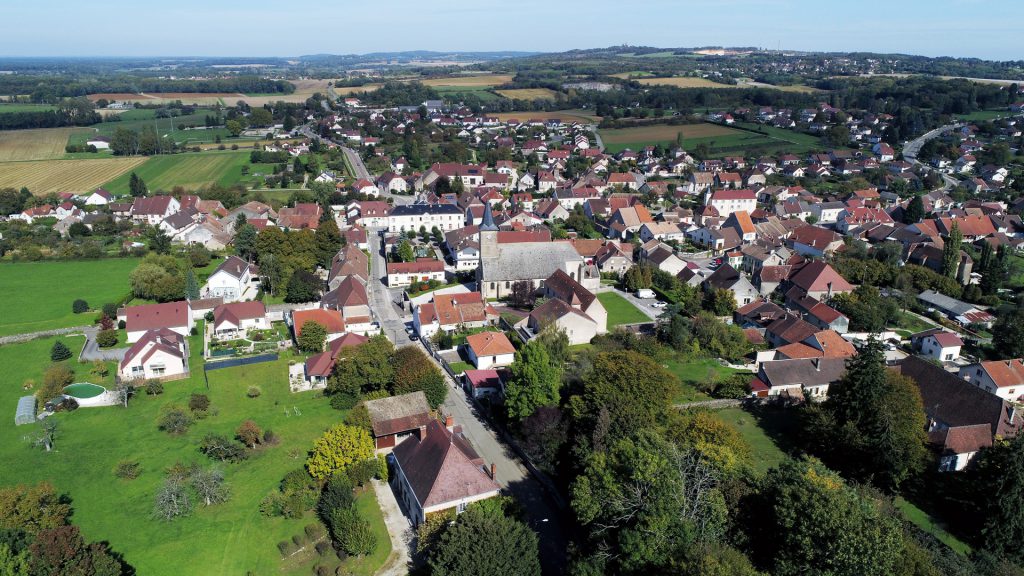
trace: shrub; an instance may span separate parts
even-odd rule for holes
[[[282,515],[285,504],[285,499],[284,495],[277,491],[274,491],[269,494],[260,502],[259,509],[264,516],[271,517],[277,517]]]
[[[99,378],[103,378],[109,375],[109,368],[106,363],[100,360],[95,360],[92,365],[91,374]]]
[[[387,483],[389,480],[389,469],[386,457],[382,454],[378,454],[376,458],[377,462],[377,478],[383,482]]]
[[[250,448],[255,448],[258,443],[259,445],[262,435],[262,431],[256,423],[251,420],[247,420],[242,423],[236,431],[236,438],[245,445]]]
[[[303,547],[308,542],[304,534],[296,534],[292,536],[292,540],[297,547]]]
[[[102,306],[102,311],[103,315],[109,318],[113,319],[117,317],[118,308],[117,304],[111,303],[107,303]]]
[[[265,429],[263,436],[263,443],[266,445],[274,445],[278,444],[280,440],[276,434],[270,429]]]
[[[199,449],[202,453],[214,460],[225,462],[232,462],[244,459],[246,456],[244,449],[236,443],[221,435],[213,434],[207,434],[201,441]]]
[[[282,479],[280,483],[280,489],[284,494],[308,490],[318,490],[318,483],[302,468],[298,468],[287,473]]]
[[[315,549],[319,557],[326,556],[331,550],[330,544],[326,541],[320,541],[315,545]]]
[[[68,347],[63,342],[58,340],[52,346],[50,354],[50,359],[55,362],[66,360],[71,358],[72,354]]]
[[[130,480],[136,479],[141,474],[141,467],[138,461],[121,460],[117,465],[114,472],[116,477],[121,479]]]
[[[260,387],[253,385],[254,386],[249,386],[246,393],[247,397],[252,398],[256,398],[260,396],[262,392]]]
[[[45,402],[57,397],[63,393],[63,388],[74,382],[74,373],[68,365],[62,363],[50,366],[44,374],[42,386],[37,390],[36,395],[40,401]]]
[[[126,325],[126,321],[124,320],[119,320],[118,323],[118,329],[125,329]]]
[[[152,380],[148,380],[145,384],[145,390],[147,395],[152,395],[154,396],[163,394],[164,390],[163,383],[159,380],[154,379]]]
[[[73,301],[72,308],[73,313],[80,314],[88,311],[89,309],[88,303],[82,299],[77,299]]]
[[[102,330],[97,334],[96,339],[97,344],[102,348],[107,348],[115,346],[118,342],[118,335],[116,330],[110,329]]]
[[[283,557],[287,557],[291,555],[295,550],[295,546],[291,541],[287,540],[283,540],[277,544],[278,549]]]
[[[332,516],[332,535],[344,551],[352,555],[366,555],[372,553],[377,544],[376,537],[372,532],[368,522],[360,517],[353,508],[337,509]]]
[[[211,311],[206,313],[204,317],[207,323],[208,322],[214,322],[215,319],[213,311]]]
[[[186,410],[179,406],[175,405],[169,405],[164,410],[158,421],[158,428],[171,434],[180,434],[186,432],[193,422],[193,418]]]
[[[324,527],[320,524],[314,523],[305,525],[304,531],[306,535],[310,541],[317,541],[321,539],[324,535],[325,531]]]
[[[367,484],[370,480],[376,476],[378,469],[378,463],[376,458],[370,458],[353,464],[345,471],[354,485],[363,486]]]
[[[352,506],[354,499],[352,483],[346,474],[336,473],[331,477],[320,496],[316,509],[318,515],[329,527],[332,513],[339,508],[347,508]]]
[[[189,464],[185,464],[179,461],[164,470],[168,480],[180,483],[186,482],[201,469],[196,463]]]
[[[188,405],[190,410],[194,412],[201,411],[208,411],[210,404],[209,397],[204,394],[199,394],[193,393],[190,397],[189,403]]]

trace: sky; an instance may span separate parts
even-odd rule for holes
[[[812,51],[864,51],[1009,60],[1024,60],[1024,3],[1020,0],[881,0],[826,1],[818,0],[380,0],[332,0],[289,2],[278,0],[188,0],[130,2],[103,0],[4,0],[0,15],[0,56],[294,56],[323,53],[342,54],[414,50],[463,51],[515,50],[549,52],[627,44],[658,47],[747,46]]]

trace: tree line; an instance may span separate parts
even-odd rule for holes
[[[53,110],[37,111],[7,112],[0,115],[0,130],[9,130],[74,126],[86,126],[101,122],[103,118],[95,111],[95,107],[87,98],[74,98],[59,102]]]
[[[0,78],[0,95],[18,95],[29,94],[32,102],[55,103],[62,99],[104,93],[176,92],[219,93],[256,93],[289,94],[294,92],[294,86],[290,82],[253,76],[237,76],[202,80],[155,78],[127,75],[88,77],[39,76],[7,75]]]

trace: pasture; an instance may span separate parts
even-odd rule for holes
[[[603,129],[599,131],[608,152],[617,152],[626,148],[637,149],[650,145],[666,145],[674,143],[679,133],[683,134],[684,139],[716,138],[741,134],[741,131],[715,124],[705,123],[687,125],[654,125],[631,128],[609,129]]]
[[[168,191],[177,186],[181,186],[187,190],[195,190],[214,184],[230,185],[241,178],[241,166],[248,164],[249,152],[210,152],[154,156],[149,158],[134,170],[146,183],[149,190],[163,190]],[[126,173],[105,183],[104,187],[114,195],[127,194],[130,175]]]
[[[535,89],[523,89],[495,90],[497,94],[510,99],[527,100],[556,100],[559,93],[547,88],[537,88]]]
[[[291,94],[247,94],[237,99],[243,100],[251,106],[262,106],[268,103],[272,103],[280,101],[291,103],[302,103],[314,94],[319,93],[325,96],[329,96],[329,90],[328,83],[333,81],[326,79],[306,79],[302,80],[289,80],[289,82],[295,86],[295,91]],[[226,104],[234,104],[237,100],[225,100]]]
[[[58,425],[53,453],[35,449],[24,440],[32,426],[14,427],[10,421],[0,426],[0,457],[5,462],[19,462],[17,467],[10,466],[0,481],[4,485],[50,481],[58,491],[72,497],[75,522],[88,540],[105,540],[143,575],[310,574],[310,564],[284,565],[275,544],[302,532],[304,526],[315,520],[310,513],[299,519],[267,518],[259,512],[259,501],[276,489],[286,472],[302,468],[305,454],[324,429],[341,421],[345,413],[333,409],[317,391],[291,395],[287,383],[287,365],[291,356],[272,362],[210,372],[208,385],[203,378],[200,337],[191,337],[190,379],[165,383],[165,393],[158,396],[136,395],[128,406],[84,409],[54,416]],[[280,443],[256,449],[245,462],[221,464],[231,495],[227,502],[207,508],[198,502],[191,516],[163,523],[152,516],[155,493],[164,481],[166,469],[178,463],[210,467],[215,464],[197,450],[200,440],[210,432],[232,437],[236,428],[247,418],[274,432]],[[0,404],[13,407],[26,379],[42,380],[53,338],[0,347],[0,361],[7,377],[0,381]],[[210,413],[179,436],[171,436],[156,427],[161,410],[171,405],[186,406],[192,392],[209,395]],[[345,568],[371,575],[378,566],[364,566],[371,559],[381,563],[391,550],[386,537],[378,541],[376,553],[359,562],[346,561]],[[115,478],[113,470],[122,459],[140,462],[142,474],[132,481]],[[376,534],[383,530],[380,514],[364,514]],[[92,380],[88,366],[71,362],[81,380]],[[245,397],[248,386],[258,385],[263,393],[257,398]],[[68,338],[68,346],[77,349],[82,339]],[[365,511],[372,502],[366,502],[359,506]]]
[[[652,73],[644,71],[631,71],[627,72],[623,72],[610,75],[610,77],[622,79],[627,79],[649,77],[654,76]]]
[[[78,193],[90,191],[108,182],[146,162],[146,158],[140,157],[105,158],[13,162],[0,162],[0,188],[9,187],[19,188],[26,187],[35,194],[41,195],[53,192],[74,192]]]
[[[458,76],[442,78],[428,78],[421,81],[424,85],[436,88],[443,87],[456,87],[460,88],[485,87],[490,87],[497,86],[511,82],[513,77],[505,74],[482,74],[480,75],[474,75]]]
[[[382,87],[382,84],[376,83],[371,83],[360,86],[338,87],[334,88],[333,90],[336,95],[340,97],[354,96],[362,93],[375,91]]]
[[[681,88],[736,88],[736,86],[715,82],[705,78],[695,77],[671,77],[667,78],[641,78],[636,81],[643,85],[670,86]]]
[[[94,313],[72,314],[72,304],[75,299],[84,299],[94,310],[106,303],[116,303],[130,292],[129,275],[139,262],[128,257],[94,260],[0,263],[0,292],[5,296],[0,302],[0,336],[91,324]]]
[[[70,135],[82,129],[74,128],[46,128],[22,130],[0,131],[0,162],[32,160],[42,160],[59,158],[63,157]]]
[[[29,112],[42,112],[54,110],[54,106],[47,104],[23,103],[0,103],[0,114],[8,113]]]

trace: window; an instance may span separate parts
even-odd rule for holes
[[[161,375],[165,373],[165,366],[162,364],[155,364],[151,366],[151,372],[155,375]]]
[[[144,368],[141,366],[133,366],[131,372],[133,376],[140,375],[144,372]]]

